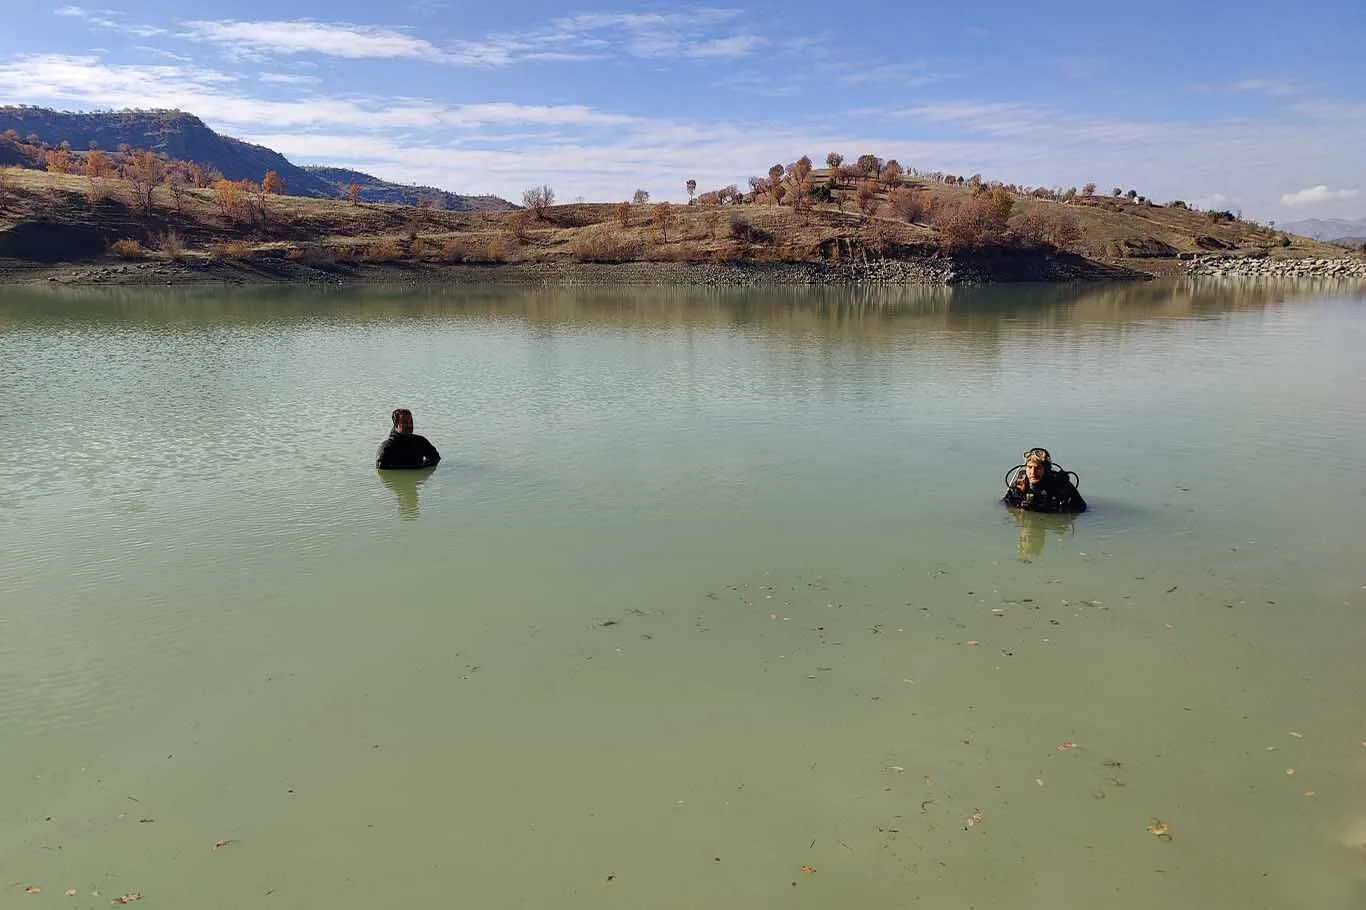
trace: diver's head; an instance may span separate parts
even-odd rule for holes
[[[411,411],[405,408],[395,408],[391,414],[394,430],[402,435],[412,434],[414,429],[413,416]]]
[[[1024,453],[1025,472],[1031,484],[1035,484],[1041,481],[1051,468],[1051,454],[1044,448],[1033,448]]]

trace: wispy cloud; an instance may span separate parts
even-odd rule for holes
[[[184,55],[179,54],[160,48],[142,45],[137,45],[135,50],[149,55],[182,63],[189,63],[193,62],[192,58]]]
[[[881,64],[830,64],[823,68],[832,73],[835,82],[840,86],[885,85],[907,88],[929,85],[952,77],[945,74],[931,71],[928,63],[911,63]]]
[[[1322,184],[1285,194],[1281,198],[1281,204],[1292,207],[1307,207],[1337,200],[1344,200],[1355,199],[1361,195],[1360,190],[1348,188],[1332,190],[1327,186]]]
[[[718,34],[718,29],[744,15],[739,9],[699,8],[683,13],[591,13],[557,19],[540,29],[439,43],[398,28],[312,20],[192,20],[181,23],[183,38],[213,44],[232,57],[264,58],[269,55],[313,54],[351,59],[411,59],[468,67],[504,67],[520,62],[564,62],[594,60],[615,54],[651,59],[698,59],[736,58],[750,55],[766,43],[765,38],[749,33]]]
[[[708,58],[724,58],[743,57],[765,44],[765,39],[752,35],[735,35],[701,42],[685,49],[684,56],[703,59]]]
[[[259,74],[257,78],[262,82],[273,84],[302,86],[318,85],[322,81],[320,77],[301,74],[294,74],[272,73],[267,72]]]
[[[449,55],[426,40],[394,30],[380,27],[318,22],[310,20],[274,21],[219,21],[193,20],[182,23],[181,37],[219,45],[235,53],[276,54],[285,55],[309,53],[352,59],[377,58],[411,58],[444,61]]]
[[[1208,93],[1237,93],[1258,94],[1276,97],[1287,97],[1300,94],[1305,90],[1298,82],[1289,78],[1266,77],[1244,79],[1228,83],[1198,83],[1192,86],[1193,90]]]
[[[153,37],[167,34],[167,29],[148,25],[126,23],[118,20],[123,15],[120,11],[106,9],[90,10],[74,5],[58,7],[53,13],[62,17],[80,19],[93,26],[140,37]]]

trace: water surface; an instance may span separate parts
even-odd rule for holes
[[[135,890],[150,907],[801,907],[1366,907],[1366,665],[1360,660],[1366,588],[1358,519],[1366,460],[1366,295],[1347,286],[1204,283],[1090,288],[778,290],[0,292],[0,864],[1,903],[95,907]],[[1015,517],[997,503],[1003,473],[1035,444],[1078,473],[1092,511],[1074,520]],[[403,405],[446,458],[435,472],[383,477],[372,465],[392,407]]]

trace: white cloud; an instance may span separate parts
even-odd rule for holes
[[[1190,205],[1196,209],[1217,211],[1229,209],[1233,203],[1227,196],[1221,193],[1213,193],[1190,200]]]
[[[123,23],[117,20],[123,15],[119,11],[103,9],[99,10],[88,10],[79,6],[67,5],[54,10],[54,14],[62,17],[82,19],[93,26],[140,37],[153,37],[166,34],[166,30],[155,26]]]
[[[193,20],[182,23],[184,31],[181,36],[192,40],[218,44],[233,53],[267,53],[284,54],[313,53],[351,59],[376,58],[410,58],[444,61],[447,55],[428,41],[390,29],[371,26],[324,23],[311,20],[273,21],[217,21]]]
[[[745,56],[765,43],[763,38],[752,35],[736,35],[730,37],[713,39],[691,46],[684,51],[685,56],[696,58],[728,58]]]
[[[1294,207],[1303,207],[1316,205],[1336,200],[1343,200],[1354,199],[1361,195],[1358,189],[1347,189],[1331,190],[1323,184],[1283,195],[1280,202],[1284,205]]]
[[[640,58],[733,58],[748,55],[764,44],[764,39],[751,34],[715,35],[709,30],[743,15],[740,9],[701,8],[677,13],[593,13],[557,19],[539,30],[438,44],[399,29],[310,19],[249,21],[227,20],[194,20],[183,22],[180,37],[216,45],[233,58],[260,58],[270,55],[316,54],[351,59],[415,59],[460,66],[501,67],[520,62],[563,62],[599,59],[614,49]]]
[[[322,81],[320,77],[300,74],[265,73],[258,74],[258,78],[262,83],[303,86],[318,84]]]
[[[220,132],[276,147],[296,161],[361,166],[389,179],[517,198],[527,182],[551,182],[563,198],[620,199],[639,185],[661,199],[682,199],[684,178],[693,177],[705,188],[733,183],[806,153],[821,162],[831,149],[852,157],[868,151],[920,169],[982,174],[1014,183],[1066,187],[1094,180],[1106,188],[1117,183],[1158,200],[1180,198],[1218,209],[1236,202],[1255,218],[1283,217],[1304,192],[1281,194],[1296,174],[1318,174],[1325,207],[1314,212],[1360,218],[1360,194],[1326,187],[1360,186],[1359,138],[1366,111],[1357,101],[1297,101],[1291,115],[1239,120],[1142,120],[1081,116],[1043,105],[971,98],[888,110],[826,110],[808,117],[775,108],[769,118],[689,116],[681,106],[661,116],[575,104],[543,105],[501,101],[461,104],[425,97],[331,96],[306,87],[278,101],[253,96],[264,90],[253,74],[240,77],[183,62],[142,65],[109,64],[93,56],[34,55],[0,62],[0,98],[76,109],[174,107],[196,114]]]
[[[1298,94],[1304,90],[1294,79],[1275,77],[1264,77],[1239,80],[1231,83],[1201,83],[1191,87],[1198,91],[1213,93],[1247,93],[1281,97],[1286,97]]]

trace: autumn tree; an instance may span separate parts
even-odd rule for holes
[[[1013,208],[1014,202],[1013,196],[1002,187],[996,187],[985,197],[985,212],[989,226],[996,232],[1004,231]]]
[[[72,161],[69,151],[65,148],[58,148],[47,151],[45,156],[46,162],[46,169],[49,173],[60,174],[69,174],[72,170]]]
[[[866,183],[862,183],[858,187],[855,193],[855,204],[859,211],[866,215],[870,215],[875,212],[878,205],[875,192],[872,186]]]
[[[185,173],[187,178],[192,186],[198,189],[203,189],[210,186],[210,182],[204,169],[199,164],[192,162],[186,163]]]
[[[781,202],[781,196],[778,192],[786,168],[780,164],[775,164],[768,169],[768,187],[771,198],[776,202]]]
[[[859,156],[855,165],[856,170],[863,176],[875,178],[880,175],[884,167],[884,163],[882,159],[872,154],[865,154]]]
[[[238,182],[221,179],[212,184],[213,193],[223,215],[234,220],[238,218],[242,203],[242,187]]]
[[[909,223],[914,223],[925,215],[925,209],[921,193],[908,187],[899,187],[890,193],[889,202],[892,213],[897,217]]]
[[[694,179],[688,179],[685,184],[685,188],[689,198],[689,205],[693,205],[695,202],[695,198],[697,186],[697,181]]]
[[[1082,194],[1085,196],[1093,196],[1097,187],[1094,182],[1087,182],[1082,189]]]
[[[885,183],[889,187],[894,187],[899,185],[904,174],[904,170],[896,159],[889,159],[884,166],[882,172],[882,177]]]
[[[154,194],[156,187],[164,181],[167,171],[166,161],[149,150],[139,149],[128,152],[122,168],[122,175],[128,182],[137,207],[148,217],[152,214],[154,206]]]
[[[792,205],[794,212],[800,216],[804,224],[809,223],[809,216],[812,209],[813,201],[810,182],[806,179],[795,185],[792,197]]]
[[[787,172],[795,183],[801,184],[806,182],[812,170],[812,164],[811,159],[804,155],[789,167]]]
[[[632,201],[633,204],[641,205],[648,203],[650,196],[649,192],[643,189],[636,189],[633,194]]]
[[[624,201],[615,205],[613,209],[614,218],[616,219],[620,226],[624,228],[629,227],[630,219],[630,204]]]
[[[285,187],[285,183],[275,170],[268,170],[265,174],[261,185],[263,193],[268,194],[283,194]]]
[[[668,229],[673,222],[673,212],[671,204],[666,201],[655,205],[652,215],[652,222],[659,228],[663,242],[667,243],[668,239],[667,235]]]
[[[97,150],[91,150],[86,155],[83,170],[85,177],[95,179],[113,176],[114,168],[108,157],[104,152]]]
[[[1081,230],[1076,220],[1071,214],[1056,217],[1052,219],[1045,237],[1054,247],[1064,250],[1071,249],[1081,238]]]
[[[361,187],[358,183],[352,182],[346,188],[346,193],[352,206],[358,205],[358,201]]]
[[[544,218],[546,210],[554,201],[554,190],[548,185],[542,185],[528,188],[523,192],[523,204],[525,208],[531,210],[538,219]]]

